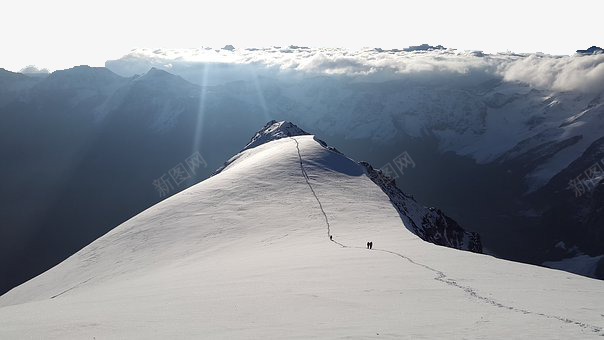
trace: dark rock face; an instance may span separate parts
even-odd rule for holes
[[[482,248],[480,236],[476,233],[466,231],[457,223],[438,209],[432,208],[426,208],[417,203],[413,197],[406,194],[396,186],[395,181],[384,174],[379,170],[375,170],[368,162],[361,162],[360,164],[365,168],[367,176],[387,194],[391,202],[399,213],[404,223],[409,229],[423,240],[439,245],[478,253],[482,253]]]
[[[604,279],[604,258],[602,258],[599,262],[597,267],[595,273],[596,278]]]

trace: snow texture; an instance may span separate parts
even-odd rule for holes
[[[71,339],[95,338],[162,339],[169,338],[250,339],[327,338],[453,339],[517,338],[548,339],[602,339],[604,322],[604,286],[603,282],[555,270],[501,260],[489,256],[435,245],[422,240],[401,223],[401,216],[386,193],[366,175],[366,168],[317,142],[312,135],[297,135],[270,141],[242,151],[222,172],[152,207],[113,229],[57,266],[0,297],[0,339],[30,338]],[[375,245],[373,250],[364,249],[369,240]]]

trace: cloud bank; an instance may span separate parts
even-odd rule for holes
[[[567,57],[555,57],[540,55],[532,55],[516,60],[513,62],[501,65],[499,72],[507,81],[517,81],[526,83],[539,88],[545,88],[557,91],[602,92],[604,89],[604,54],[596,54],[585,56],[580,55]]]
[[[130,76],[147,72],[152,66],[178,74],[195,82],[199,75],[191,76],[188,72],[198,71],[209,65],[214,69],[221,69],[225,80],[236,80],[238,72],[253,72],[276,75],[283,74],[309,76],[346,76],[368,81],[379,81],[405,79],[421,79],[427,81],[446,81],[453,78],[473,83],[494,79],[524,83],[537,88],[555,91],[604,92],[604,54],[563,56],[555,56],[540,54],[527,54],[523,55],[510,53],[487,54],[477,51],[462,51],[428,46],[424,49],[402,50],[364,49],[355,51],[336,48],[311,48],[298,46],[242,49],[229,47],[220,49],[207,48],[189,49],[136,49],[119,59],[107,62],[106,66],[119,74]]]

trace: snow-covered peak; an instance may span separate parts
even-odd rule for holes
[[[601,282],[554,270],[499,260],[485,255],[459,251],[425,242],[402,225],[401,211],[429,223],[440,216],[429,214],[402,193],[399,197],[406,204],[395,207],[384,176],[325,147],[312,136],[302,135],[274,140],[243,151],[226,170],[155,205],[112,230],[50,270],[0,297],[0,338],[50,338],[65,339],[98,338],[210,338],[214,339],[365,338],[512,338],[525,335],[533,339],[600,339],[603,332],[601,307],[604,303],[604,289]],[[441,221],[447,238],[451,239],[450,221]],[[277,123],[275,131],[295,132]]]
[[[251,138],[250,142],[241,150],[241,152],[235,155],[228,160],[211,175],[214,176],[222,172],[234,162],[243,155],[244,151],[257,147],[266,143],[288,137],[310,135],[310,134],[288,121],[281,121],[271,120]],[[316,141],[324,147],[327,147],[325,143],[319,140]]]
[[[271,141],[276,140],[287,137],[306,135],[310,135],[309,134],[294,124],[290,122],[286,121],[278,121],[272,120],[267,123],[261,130],[257,132],[247,145],[245,146],[243,150],[250,149]]]
[[[322,170],[341,172],[359,175],[363,173],[387,195],[392,205],[399,213],[404,226],[410,231],[425,241],[439,245],[481,253],[482,249],[480,237],[477,233],[467,232],[453,220],[439,210],[422,206],[411,197],[403,193],[395,184],[394,180],[383,174],[380,170],[376,170],[367,162],[358,163],[350,159],[336,149],[329,146],[323,141],[311,135],[290,122],[271,120],[259,131],[255,135],[242,151],[231,158],[221,167],[215,171],[213,175],[219,174],[228,169],[237,168],[243,163],[249,163],[250,155],[254,152],[256,147],[269,147],[265,144],[288,137],[304,136],[304,139],[311,139],[325,155],[321,156],[321,165]],[[323,161],[329,158],[329,162]],[[302,140],[299,137],[296,141]]]

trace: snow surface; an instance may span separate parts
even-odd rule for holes
[[[222,172],[150,208],[122,224],[50,270],[0,297],[0,338],[58,338],[63,339],[150,338],[269,339],[300,338],[483,339],[487,338],[602,339],[604,334],[604,282],[559,271],[507,261],[426,243],[404,228],[399,215],[383,191],[366,176],[361,166],[344,156],[320,145],[311,135],[282,138],[243,151]],[[366,241],[373,241],[374,250],[365,249]],[[328,233],[333,234],[334,242],[329,242]]]

